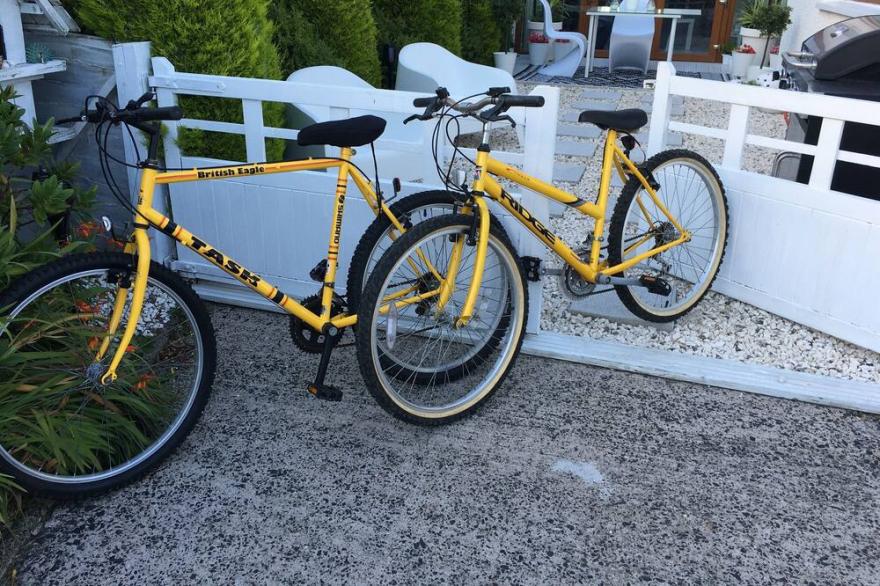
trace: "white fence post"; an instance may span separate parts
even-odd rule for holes
[[[749,107],[737,104],[731,104],[730,111],[727,134],[724,147],[724,152],[722,162],[723,167],[731,169],[740,169],[748,130]]]
[[[117,101],[121,108],[129,101],[138,99],[149,89],[148,80],[150,72],[150,42],[145,42],[114,44],[112,48],[117,89]],[[132,129],[133,137],[142,144],[135,145],[127,132],[122,131],[122,140],[126,162],[130,165],[137,165],[139,161],[138,153],[146,155],[148,141],[142,132]],[[164,263],[174,256],[174,245],[166,236],[151,237],[151,250],[154,261]],[[129,193],[134,203],[139,192],[139,169],[130,167],[127,170]],[[157,186],[154,198],[154,208],[166,215],[168,194],[166,186]]]
[[[671,63],[662,62],[658,63],[651,120],[649,129],[648,152],[649,157],[663,150],[666,142],[665,138],[670,115],[670,104],[669,95],[671,87],[671,80],[675,74],[675,68]]]
[[[809,182],[810,187],[825,190],[830,189],[837,159],[844,126],[844,121],[824,117],[818,139],[816,155],[814,159]]]
[[[523,171],[547,182],[552,182],[553,170],[555,159],[555,146],[560,92],[558,88],[547,86],[537,86],[530,95],[543,95],[546,104],[541,108],[527,108],[525,114],[524,157]],[[526,332],[537,334],[540,330],[540,323],[543,301],[542,282],[529,283],[530,306]],[[518,226],[518,236],[517,249],[521,255],[537,257],[544,260],[546,256],[546,247],[523,228]],[[522,196],[524,206],[532,212],[543,223],[549,223],[549,199],[524,189]]]
[[[243,116],[243,120],[245,128],[245,137],[247,158],[247,162],[266,162],[265,133],[262,105],[262,102],[257,100],[242,100]]]

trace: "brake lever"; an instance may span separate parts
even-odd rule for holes
[[[155,94],[151,91],[147,91],[141,96],[136,100],[130,100],[127,104],[125,108],[127,110],[135,110],[141,107],[145,104],[155,99]]]
[[[422,117],[419,115],[414,114],[404,119],[403,124],[405,125],[412,121],[417,120],[418,120]]]

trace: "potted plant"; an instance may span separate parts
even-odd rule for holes
[[[722,61],[722,67],[724,72],[730,74],[732,69],[732,56],[733,52],[736,47],[734,43],[730,41],[726,41],[721,45]]]
[[[771,69],[778,71],[782,69],[782,60],[781,56],[779,52],[779,45],[777,44],[770,50],[769,61],[769,65]]]
[[[756,54],[756,50],[752,46],[745,44],[734,49],[732,56],[732,76],[738,78],[745,78],[749,67],[752,63]]]
[[[766,59],[769,38],[779,38],[790,24],[791,7],[779,2],[771,2],[767,0],[754,0],[746,8],[740,18],[740,34],[742,43],[752,46],[761,57],[758,65],[763,66]]]
[[[546,62],[550,46],[548,37],[541,31],[532,30],[529,34],[529,52],[530,64],[540,66]]]
[[[522,12],[523,4],[522,0],[492,0],[492,11],[496,21],[499,25],[502,37],[502,51],[493,52],[495,67],[502,69],[513,75],[517,54],[513,49],[515,24]]]

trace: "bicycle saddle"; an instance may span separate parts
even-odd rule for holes
[[[638,109],[622,109],[624,110],[611,111],[585,110],[578,117],[579,122],[585,122],[594,124],[603,130],[611,129],[622,132],[632,132],[637,130],[648,123],[648,117],[645,111]]]
[[[340,147],[356,147],[368,144],[376,140],[384,131],[386,124],[384,119],[370,115],[366,115],[343,120],[323,122],[310,125],[302,129],[297,136],[297,141],[300,146],[321,145],[328,145]]]

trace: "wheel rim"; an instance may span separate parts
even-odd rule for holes
[[[21,386],[62,374],[62,381],[42,388],[32,405],[41,418],[53,417],[58,437],[68,436],[84,443],[77,450],[91,450],[92,456],[78,459],[72,450],[44,446],[15,434],[5,437],[0,448],[0,457],[20,473],[48,482],[73,485],[97,482],[120,475],[144,463],[163,447],[180,427],[193,405],[203,374],[205,351],[196,318],[186,303],[169,286],[149,277],[143,313],[134,338],[118,370],[119,379],[103,387],[95,380],[105,371],[127,321],[131,295],[129,289],[125,312],[102,365],[94,365],[94,356],[100,341],[92,342],[104,329],[112,311],[115,286],[108,286],[113,274],[125,272],[117,269],[93,269],[79,272],[59,278],[35,291],[13,309],[0,331],[2,338],[22,339],[25,334],[33,337],[32,343],[22,346],[20,352],[53,352],[60,360],[45,368],[38,365],[21,379]],[[52,339],[51,319],[66,315],[59,324],[65,339],[59,348]],[[18,423],[28,429],[28,422],[17,415]],[[48,409],[56,400],[59,407]],[[53,453],[60,457],[47,458]]]
[[[369,277],[376,265],[387,250],[399,236],[392,224],[388,227],[378,240],[376,245],[370,255],[362,278],[361,289],[365,287]],[[452,213],[454,209],[454,205],[450,203],[433,203],[416,207],[409,211],[406,218],[397,218],[402,222],[406,219],[413,226],[426,220],[443,215]]]
[[[726,227],[725,209],[721,198],[720,187],[711,171],[704,166],[688,159],[674,159],[659,165],[652,173],[661,187],[656,195],[684,229],[692,233],[691,240],[673,247],[626,270],[625,277],[660,276],[670,284],[672,290],[669,296],[652,293],[643,287],[630,286],[628,289],[634,301],[646,311],[659,316],[671,316],[686,310],[698,301],[710,285],[720,262]],[[626,214],[618,245],[623,261],[680,237],[679,233],[646,192],[641,188],[632,200]],[[653,221],[649,223],[639,203],[644,205]],[[655,235],[640,245],[639,241],[652,231]]]
[[[439,314],[432,303],[424,314],[417,316],[415,303],[400,309],[397,321],[397,339],[392,350],[387,339],[389,316],[382,314],[381,302],[375,305],[370,327],[372,366],[379,384],[390,399],[406,412],[423,418],[443,418],[457,414],[477,404],[495,388],[513,356],[524,318],[524,301],[516,261],[502,244],[492,237],[489,242],[483,283],[471,325],[457,329],[453,327],[467,293],[476,247],[465,246],[455,290],[445,311]],[[382,299],[407,286],[405,277],[417,276],[408,260],[412,260],[424,269],[424,264],[414,253],[420,249],[435,267],[445,267],[454,242],[450,238],[465,237],[468,227],[455,225],[431,232],[412,245],[397,261],[385,278],[378,297]],[[497,327],[505,319],[506,327]]]

